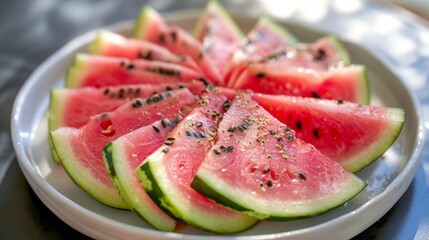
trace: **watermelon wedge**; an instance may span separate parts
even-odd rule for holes
[[[239,49],[241,41],[244,37],[241,31],[229,14],[225,10],[218,1],[212,0],[207,3],[204,13],[203,12],[200,16],[193,33],[193,36],[202,43],[204,50],[212,60],[222,74],[225,67],[232,54]],[[224,83],[218,83],[221,85]]]
[[[66,126],[78,128],[86,124],[90,117],[100,113],[112,111],[124,103],[129,102],[137,98],[145,98],[160,92],[169,91],[187,87],[193,95],[199,95],[205,92],[205,85],[200,81],[194,81],[179,83],[142,84],[130,85],[123,85],[99,88],[90,87],[74,88],[65,88],[51,89],[49,115],[49,132],[63,126]]]
[[[250,61],[257,60],[259,56],[263,55],[274,50],[275,49],[289,47],[296,45],[298,42],[295,36],[286,29],[267,16],[265,16],[260,18],[241,43],[241,48],[233,54],[223,72],[224,84],[220,86],[226,86],[230,78],[236,78],[241,72],[239,65],[244,61]]]
[[[197,170],[211,146],[211,142],[215,139],[217,126],[222,117],[224,109],[228,107],[230,103],[223,95],[211,92],[207,95],[203,95],[199,100],[199,106],[192,111],[168,136],[167,140],[164,145],[154,152],[141,166],[136,169],[138,176],[142,183],[142,185],[149,195],[156,203],[166,211],[190,224],[200,228],[214,232],[225,233],[230,233],[245,230],[256,223],[257,219],[236,212],[219,205],[200,194],[190,187],[192,181]]]
[[[137,99],[123,105],[111,112],[103,113],[93,116],[82,128],[63,127],[51,132],[51,136],[54,148],[63,166],[74,182],[95,199],[109,206],[120,208],[127,208],[127,206],[120,196],[110,180],[102,158],[102,149],[106,144],[127,133],[140,127],[148,125],[163,118],[174,119],[180,118],[183,108],[194,102],[194,95],[187,89],[174,90],[154,95],[145,99]]]
[[[344,100],[357,103],[365,104],[369,104],[369,85],[366,72],[365,67],[361,65],[353,65],[345,67],[331,68],[327,70],[307,68],[301,68],[300,65],[286,64],[267,63],[263,64],[251,64],[242,72],[238,79],[229,82],[231,88],[236,89],[248,89],[260,93],[285,95],[320,98],[338,100]]]
[[[158,12],[149,7],[144,7],[142,10],[140,15],[136,21],[134,32],[134,38],[143,39],[155,43],[168,49],[172,52],[179,55],[188,55],[198,64],[202,71],[209,80],[215,83],[219,83],[221,80],[221,76],[215,65],[204,51],[203,47],[200,42],[199,42],[181,28],[167,25]]]
[[[156,61],[140,60],[131,60],[123,58],[83,54],[76,54],[73,65],[68,69],[66,79],[66,87],[71,88],[89,86],[96,87],[113,86],[131,84],[156,83],[165,83],[184,82],[196,79],[203,79],[202,75],[189,68],[184,67],[179,65]]]
[[[177,222],[159,208],[146,193],[141,186],[136,174],[135,169],[151,154],[158,148],[163,145],[169,132],[175,126],[167,119],[163,119],[150,125],[138,129],[120,137],[103,148],[103,158],[110,177],[122,197],[129,207],[133,211],[154,227],[162,231],[174,231]]]
[[[217,140],[198,170],[191,186],[216,201],[234,209],[262,219],[280,220],[318,215],[342,204],[358,194],[366,185],[362,180],[347,171],[311,145],[296,137],[295,132],[269,114],[246,94],[241,94],[236,97],[231,106],[224,116],[219,126]],[[230,148],[226,151],[221,150]]]
[[[310,143],[323,153],[333,160],[338,162],[346,169],[352,172],[356,172],[360,170],[377,159],[387,151],[399,135],[401,131],[404,121],[404,110],[395,108],[386,108],[374,106],[362,105],[344,101],[327,100],[286,96],[278,96],[262,94],[253,94],[252,98],[256,101],[278,120],[295,130],[298,138]]]
[[[101,55],[115,57],[121,57],[131,59],[139,59],[160,61],[164,62],[177,64],[194,70],[201,73],[201,70],[194,60],[188,56],[182,55],[176,55],[170,52],[169,50],[158,45],[147,41],[135,39],[127,38],[119,34],[107,31],[100,31],[97,35],[97,37],[90,45],[88,49],[88,53],[91,54]]]

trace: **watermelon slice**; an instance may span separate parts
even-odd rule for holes
[[[250,64],[241,74],[238,79],[229,82],[231,88],[236,89],[246,89],[261,93],[288,95],[306,97],[311,97],[338,100],[344,100],[357,103],[365,104],[369,104],[369,85],[366,72],[365,67],[360,65],[353,65],[345,67],[331,68],[325,71],[324,69],[301,68],[299,62],[297,65],[277,64],[266,63],[262,64]]]
[[[153,60],[177,64],[189,68],[201,73],[201,70],[194,60],[188,56],[182,55],[176,55],[172,53],[167,49],[153,43],[142,40],[127,38],[121,35],[107,31],[100,31],[97,35],[97,37],[90,45],[88,49],[88,53],[93,54],[116,57],[121,57],[131,59],[136,59]]]
[[[97,200],[107,205],[118,208],[127,208],[127,206],[119,195],[108,176],[102,157],[102,149],[106,144],[127,133],[140,127],[148,125],[163,118],[176,119],[180,117],[181,109],[194,102],[194,95],[187,89],[174,90],[154,95],[146,99],[137,99],[131,102],[122,105],[114,111],[93,116],[82,128],[63,127],[51,132],[52,141],[57,154],[60,159],[63,166],[73,181],[85,191]]]
[[[294,35],[271,19],[265,16],[260,18],[242,42],[241,49],[234,53],[234,54],[230,59],[223,73],[223,76],[226,86],[230,78],[236,78],[241,72],[239,65],[244,61],[257,60],[258,57],[276,49],[293,46],[298,42]]]
[[[134,38],[143,39],[160,45],[161,46],[165,47],[175,54],[184,55],[188,55],[198,64],[202,71],[209,80],[215,83],[219,83],[221,80],[221,76],[215,65],[204,51],[203,47],[200,42],[199,42],[181,28],[172,26],[173,27],[168,26],[159,14],[153,9],[149,7],[144,7],[142,10],[140,15],[137,20],[134,31]]]
[[[174,231],[176,225],[176,221],[164,212],[154,203],[141,186],[136,174],[135,169],[152,153],[159,147],[163,145],[166,139],[167,135],[174,125],[167,119],[163,119],[149,126],[145,126],[120,137],[103,148],[103,158],[110,177],[120,194],[131,210],[135,212],[147,222],[157,229],[164,231]]]
[[[195,79],[203,79],[202,75],[189,68],[184,67],[179,65],[156,61],[140,60],[132,60],[121,58],[82,54],[76,54],[73,65],[68,69],[66,81],[66,87],[73,88],[87,86],[98,87],[124,85],[128,84],[157,83],[185,82]]]
[[[362,180],[347,171],[311,145],[296,137],[295,132],[277,120],[251,99],[250,95],[240,94],[235,99],[219,125],[217,141],[201,165],[192,184],[194,188],[218,202],[237,210],[262,219],[280,220],[317,215],[336,207],[349,200],[361,191],[366,185]],[[230,148],[226,151],[221,150]]]
[[[149,159],[136,169],[143,186],[151,198],[161,207],[174,216],[182,219],[186,222],[199,228],[221,233],[230,233],[244,230],[255,224],[256,219],[236,212],[217,204],[203,196],[190,187],[192,181],[197,170],[210,148],[211,144],[215,137],[218,123],[221,119],[225,108],[229,106],[230,102],[221,94],[217,94],[212,92],[207,95],[203,95],[199,100],[200,105],[196,108],[169,134],[164,146],[160,148],[147,158]]]
[[[205,92],[205,85],[199,81],[189,81],[191,82],[177,83],[143,84],[129,85],[124,85],[99,88],[89,87],[65,89],[67,88],[51,89],[49,116],[49,132],[63,126],[66,126],[78,128],[86,124],[90,117],[99,113],[112,111],[119,106],[136,98],[145,98],[160,92],[169,91],[187,87],[194,95],[199,95]]]
[[[208,3],[203,14],[202,13],[193,32],[193,36],[202,43],[205,51],[212,60],[219,70],[220,73],[222,73],[228,61],[234,52],[235,52],[239,49],[242,38],[244,37],[241,31],[229,14],[225,10],[218,1],[212,0],[208,2]],[[223,85],[221,81],[220,85]]]
[[[356,172],[363,168],[377,159],[389,149],[399,135],[401,131],[404,121],[404,111],[401,109],[361,105],[345,101],[327,100],[286,96],[278,96],[262,94],[254,94],[252,97],[271,114],[283,123],[289,126],[296,131],[296,136],[301,139],[310,143],[333,160],[338,162],[346,169],[352,172]]]

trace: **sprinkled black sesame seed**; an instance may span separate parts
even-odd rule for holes
[[[192,136],[191,132],[190,131],[186,131],[186,135],[188,136]]]
[[[108,88],[106,88],[103,93],[104,95],[108,95],[110,91],[110,89]]]
[[[215,149],[213,150],[216,155],[220,155],[222,153],[217,149]]]
[[[168,153],[169,152],[169,148],[165,148],[163,149],[162,150],[163,153]]]
[[[203,123],[199,121],[198,123],[197,121],[197,127],[202,127],[203,125]]]
[[[298,175],[300,179],[305,180],[306,180],[306,176],[302,173],[299,173]]]
[[[273,130],[269,130],[269,132],[271,135],[275,135],[277,133]]]
[[[270,170],[270,168],[268,166],[264,168],[263,171],[264,174],[268,173]]]
[[[173,137],[167,137],[167,140],[174,141],[176,139]]]
[[[226,148],[227,153],[228,152],[232,152],[233,150],[233,146],[229,146],[227,147]]]
[[[173,143],[173,141],[169,140],[168,140],[163,144],[168,145],[172,145]]]
[[[271,180],[268,180],[267,183],[266,183],[268,188],[272,188],[273,184]]]
[[[264,78],[265,77],[265,73],[261,72],[256,74],[256,78]]]
[[[297,129],[300,130],[301,130],[302,126],[301,120],[300,122],[299,120],[296,124]]]
[[[236,129],[236,127],[234,126],[230,127],[226,130],[229,132],[233,133]]]
[[[162,124],[163,128],[166,128],[167,127],[167,123],[165,119],[162,119],[161,122],[161,126]]]

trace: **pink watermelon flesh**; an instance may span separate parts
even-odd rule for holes
[[[167,118],[161,120],[133,131],[120,137],[103,148],[103,156],[109,175],[122,197],[130,208],[147,222],[157,229],[164,231],[174,231],[177,222],[159,208],[146,193],[141,186],[136,174],[135,169],[151,154],[158,148],[163,145],[169,132],[175,126]],[[160,131],[155,131],[155,127]]]
[[[351,172],[356,172],[363,168],[374,161],[386,152],[400,134],[404,120],[404,112],[402,109],[363,105],[340,100],[331,100],[278,95],[272,95],[249,92],[254,100],[268,112],[281,122],[289,126],[296,131],[296,136],[301,139],[313,145],[319,150],[333,160],[338,162],[347,170]],[[230,88],[216,87],[217,90],[221,92],[229,99],[232,99],[240,92]]]
[[[211,231],[225,233],[241,231],[253,225],[257,220],[228,209],[215,203],[194,190],[190,186],[195,174],[211,146],[211,142],[214,141],[218,124],[222,117],[225,108],[229,107],[230,103],[222,94],[211,92],[207,95],[202,95],[198,101],[199,105],[185,118],[178,125],[168,136],[164,146],[161,147],[155,152],[136,170],[145,189],[154,201],[161,207],[174,216],[182,219],[186,222],[197,227]]]
[[[90,117],[100,113],[112,111],[121,105],[137,98],[144,98],[161,92],[183,88],[187,88],[195,95],[199,95],[206,91],[203,83],[199,81],[189,81],[191,82],[177,83],[143,84],[129,85],[123,85],[99,88],[89,87],[66,89],[51,89],[51,106],[49,114],[49,128],[51,132],[59,127],[66,126],[78,128],[86,124]]]
[[[98,87],[133,84],[154,83],[165,83],[184,82],[199,79],[203,79],[201,75],[193,70],[179,65],[156,61],[140,60],[132,60],[121,58],[94,55],[78,54],[76,56],[74,65],[69,68],[67,73],[66,86],[71,88],[87,86]]]
[[[217,1],[209,1],[204,12],[200,17],[194,32],[194,37],[203,44],[204,50],[213,61],[220,73],[222,73],[228,61],[234,52],[235,52],[239,49],[243,35],[234,21]],[[221,81],[219,84],[224,85]]]
[[[357,65],[335,68],[331,68],[325,71],[320,71],[313,69],[304,69],[294,65],[277,64],[266,63],[264,64],[252,64],[247,67],[235,81],[229,82],[231,88],[236,89],[245,89],[254,91],[259,93],[289,95],[295,96],[320,98],[338,100],[344,100],[357,103],[367,104],[369,101],[369,87],[365,69],[362,65]]]
[[[158,12],[149,7],[145,7],[142,11],[137,21],[135,30],[134,31],[134,38],[143,39],[157,44],[168,49],[172,52],[176,54],[189,56],[198,64],[202,71],[209,80],[215,83],[219,83],[221,80],[221,76],[215,65],[204,51],[203,47],[200,42],[199,42],[181,28],[167,25]]]
[[[261,17],[243,41],[240,48],[230,59],[222,74],[226,85],[228,84],[230,78],[232,78],[236,75],[241,73],[242,69],[239,64],[245,61],[257,60],[259,56],[264,55],[268,52],[272,51],[275,49],[294,46],[297,42],[296,38],[284,28],[277,24],[273,21],[266,17]]]
[[[404,114],[403,110],[399,109],[362,105],[344,101],[327,100],[286,96],[279,96],[260,94],[254,94],[253,98],[271,114],[283,123],[289,126],[296,131],[296,136],[301,139],[312,144],[319,150],[335,161],[339,162],[343,167],[352,172],[356,172],[374,161],[379,157],[391,146],[398,136],[402,128],[404,119]]]
[[[239,211],[247,212],[260,218],[276,220],[317,215],[348,201],[362,190],[366,184],[358,178],[341,167],[338,163],[333,161],[311,145],[296,137],[295,132],[277,120],[251,99],[250,95],[240,94],[235,99],[219,125],[217,141],[199,168],[192,186],[213,199]]]
[[[139,59],[160,61],[164,62],[177,64],[194,70],[201,74],[201,70],[194,60],[188,56],[174,54],[167,49],[156,44],[144,40],[127,38],[121,35],[112,32],[104,31],[99,32],[97,37],[91,44],[88,52],[91,54],[95,54],[114,57],[121,57],[131,59]]]
[[[73,180],[84,190],[99,201],[113,207],[123,208],[127,207],[119,196],[110,179],[107,172],[102,159],[102,148],[108,143],[123,135],[140,127],[148,125],[163,118],[174,119],[179,118],[183,108],[194,102],[194,95],[187,89],[178,89],[180,90],[171,91],[158,94],[145,99],[138,99],[129,103],[122,105],[114,111],[93,116],[85,125],[80,128],[63,127],[51,132],[52,142],[62,164]]]

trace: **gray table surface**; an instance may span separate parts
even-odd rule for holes
[[[18,166],[10,138],[10,117],[13,101],[20,87],[37,67],[48,57],[66,43],[75,37],[92,29],[136,17],[144,4],[149,4],[161,12],[190,8],[203,8],[205,1],[125,1],[105,0],[101,1],[67,0],[60,1],[48,0],[18,0],[10,1],[2,0],[0,4],[0,179],[0,239],[82,239],[87,238],[58,219],[37,197],[28,185]],[[286,9],[272,9],[272,14],[311,24],[366,46],[393,68],[400,75],[409,80],[408,84],[422,105],[424,116],[429,116],[429,25],[406,12],[376,2],[354,1],[317,1],[319,5],[315,15],[314,7],[303,8],[304,4],[296,4]],[[429,142],[426,141],[421,163],[409,188],[398,202],[387,214],[365,231],[354,238],[357,239],[429,239]],[[259,3],[255,1],[249,1],[223,2],[230,11],[244,11],[257,14],[261,11],[271,11],[258,7]],[[396,36],[402,40],[405,45],[400,51],[389,51],[379,36],[381,31],[386,36]],[[359,31],[363,27],[374,27],[372,16],[381,16],[386,26],[370,31]],[[425,131],[429,130],[429,122],[425,121]],[[350,7],[344,11],[344,2]],[[338,21],[338,19],[347,19],[347,21]],[[361,21],[349,21],[357,18]]]

